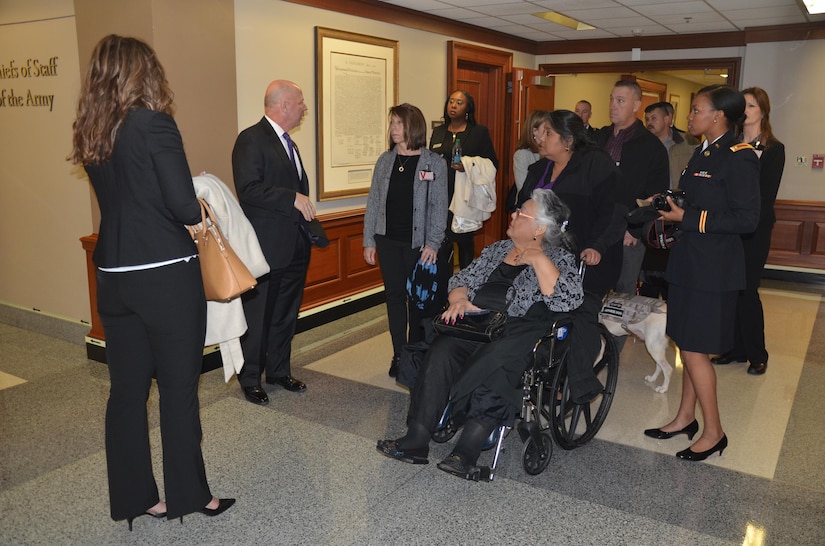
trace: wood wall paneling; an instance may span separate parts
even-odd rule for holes
[[[350,211],[319,216],[330,241],[330,245],[322,249],[313,246],[301,310],[304,311],[378,287],[382,285],[380,270],[377,266],[370,266],[363,260],[363,226],[364,208]],[[80,238],[86,257],[91,315],[91,328],[87,336],[104,341],[105,337],[97,310],[96,291],[96,269],[92,261],[92,256],[97,242],[97,233]]]
[[[303,311],[359,293],[382,285],[380,270],[377,266],[370,266],[363,260],[363,228],[364,208],[319,217],[330,240],[330,245],[322,249],[313,247],[301,311]]]
[[[774,207],[777,221],[773,228],[770,253],[767,262],[772,265],[798,267],[814,269],[825,269],[825,202],[816,202],[777,200]]]

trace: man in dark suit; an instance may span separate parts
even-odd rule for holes
[[[310,256],[310,244],[299,224],[313,220],[316,210],[309,196],[308,179],[297,148],[287,132],[299,126],[307,109],[300,87],[291,81],[275,80],[267,87],[264,103],[265,116],[256,124],[242,131],[237,138],[232,155],[233,178],[241,206],[254,228],[271,269],[269,274],[259,278],[257,287],[242,296],[249,331],[241,339],[245,363],[238,380],[248,401],[265,406],[269,400],[261,385],[261,376],[265,371],[267,384],[278,384],[290,391],[302,392],[307,385],[291,376],[291,346],[303,293]]]
[[[612,124],[596,131],[596,143],[609,153],[622,173],[622,184],[619,201],[631,211],[637,207],[636,199],[645,199],[668,189],[670,176],[667,150],[659,139],[648,131],[636,115],[641,105],[642,94],[640,86],[633,80],[621,80],[616,82],[610,96],[610,119]],[[638,236],[627,231],[624,240],[622,269],[615,290],[622,293],[636,294],[638,279],[645,250]],[[623,337],[618,343],[623,344]]]

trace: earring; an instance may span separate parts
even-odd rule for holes
[[[537,236],[535,234],[533,237],[533,241],[536,241],[537,240]]]
[[[716,123],[717,123],[717,119],[714,119],[713,122]]]
[[[465,120],[468,120],[469,119],[469,115],[466,111],[465,113]]]
[[[566,147],[565,150],[565,151],[569,152],[570,151],[570,147]]]

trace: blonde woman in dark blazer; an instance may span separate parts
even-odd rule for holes
[[[200,212],[179,131],[171,115],[172,94],[153,49],[138,39],[109,35],[96,44],[84,81],[73,131],[73,149],[70,160],[83,165],[95,190],[102,216],[93,260],[97,267],[98,311],[104,328],[111,385],[106,414],[106,446],[111,516],[115,520],[127,519],[131,531],[133,518],[144,515],[175,518],[197,511],[214,517],[233,505],[234,499],[214,498],[207,483],[201,449],[202,434],[199,413],[198,388],[205,332],[206,306],[196,248],[184,225],[200,222]],[[160,499],[152,469],[146,404],[154,375],[158,384],[166,502]]]

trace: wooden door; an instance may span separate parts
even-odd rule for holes
[[[545,72],[529,69],[515,67],[512,72],[508,84],[508,90],[511,90],[510,105],[510,126],[508,147],[510,156],[514,154],[523,126],[531,112],[538,109],[550,111],[554,110],[554,77],[545,75]],[[506,177],[508,185],[512,184],[513,175],[512,168]]]
[[[477,122],[488,127],[499,163],[496,179],[497,208],[476,235],[475,239],[476,257],[482,248],[502,238],[503,234],[501,230],[502,218],[506,213],[503,209],[507,191],[505,184],[510,178],[502,174],[511,171],[512,154],[509,154],[505,138],[508,128],[505,121],[507,113],[505,109],[507,76],[512,71],[512,53],[453,41],[448,41],[447,96],[457,89],[465,89],[473,95],[476,103],[476,118]]]
[[[506,147],[510,158],[513,157],[522,130],[530,113],[537,109],[550,111],[554,109],[554,77],[546,75],[544,71],[516,67],[512,70],[508,83],[508,110],[510,117],[508,126],[507,141]],[[507,192],[514,182],[512,167],[503,175]],[[509,215],[503,214],[501,218],[501,237],[504,237],[509,220]]]

